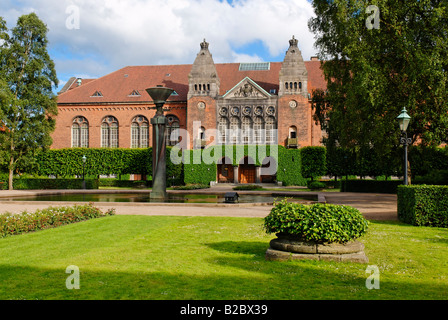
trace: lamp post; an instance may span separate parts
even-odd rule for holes
[[[404,185],[408,185],[408,145],[412,144],[412,139],[407,137],[407,133],[406,131],[410,122],[411,118],[407,113],[406,107],[405,109],[404,107],[400,114],[397,118],[399,123],[399,126],[401,131],[400,144],[404,146]]]
[[[162,199],[166,198],[166,160],[165,158],[166,154],[165,131],[167,120],[163,112],[163,106],[168,98],[173,93],[173,89],[172,89],[159,86],[146,89],[146,90],[153,100],[156,107],[156,115],[150,120],[153,127],[153,170],[152,191],[150,194],[150,199]]]
[[[83,189],[86,189],[85,176],[85,169],[86,161],[87,159],[85,155],[84,154],[82,158],[83,166],[83,181],[82,185]]]

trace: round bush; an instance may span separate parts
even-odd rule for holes
[[[314,182],[309,182],[308,184],[308,188],[313,190],[320,189],[324,189],[326,187],[325,183],[318,181],[312,181]]]
[[[297,203],[290,203],[285,200],[274,203],[274,206],[269,215],[264,218],[264,227],[267,233],[277,233],[284,234],[296,237],[304,241],[313,241],[319,243],[326,243],[330,242],[345,243],[356,239],[362,236],[367,230],[368,226],[368,222],[357,209],[349,206],[334,205],[328,204],[321,204],[305,205]]]

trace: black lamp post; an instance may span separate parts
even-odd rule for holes
[[[157,110],[155,116],[150,120],[153,127],[153,170],[152,191],[150,194],[150,199],[162,199],[166,198],[166,160],[165,158],[166,154],[165,131],[167,120],[163,112],[163,106],[168,98],[173,93],[173,89],[157,86],[146,90],[153,100]]]
[[[408,185],[408,145],[412,144],[412,139],[407,137],[407,133],[406,131],[410,122],[411,118],[407,113],[406,107],[405,109],[404,107],[401,113],[398,117],[397,117],[401,131],[400,144],[404,146],[404,185]]]
[[[83,189],[86,189],[85,174],[85,169],[86,161],[87,159],[85,155],[84,154],[82,158],[83,166],[83,181],[82,185]]]

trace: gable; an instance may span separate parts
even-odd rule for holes
[[[225,94],[223,96],[224,99],[242,99],[246,98],[255,99],[266,99],[271,97],[271,95],[250,78],[246,77],[242,80],[230,90]]]

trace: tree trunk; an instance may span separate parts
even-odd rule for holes
[[[12,157],[10,158],[9,171],[9,175],[8,184],[9,184],[8,188],[9,190],[13,190],[13,174],[14,170],[13,169],[14,161],[14,157]]]

